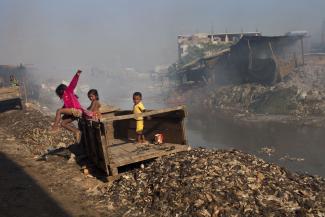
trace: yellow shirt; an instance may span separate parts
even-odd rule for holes
[[[144,113],[142,112],[146,109],[145,108],[142,102],[137,103],[139,104],[134,105],[133,109],[133,113],[135,114],[139,114]],[[143,117],[137,117],[139,118],[134,118],[137,120],[143,120]]]

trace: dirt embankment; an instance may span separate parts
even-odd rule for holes
[[[39,182],[44,190],[56,200],[58,204],[68,210],[71,216],[82,216],[78,210],[78,205],[89,216],[231,216],[325,216],[325,180],[320,177],[293,173],[273,164],[268,163],[254,156],[234,150],[227,151],[217,150],[197,149],[158,159],[145,165],[144,169],[138,169],[127,172],[114,182],[105,183],[80,171],[81,167],[78,154],[75,162],[61,157],[54,156],[44,161],[36,161],[34,156],[42,153],[52,147],[61,147],[62,139],[65,134],[59,134],[54,138],[48,136],[45,129],[49,126],[42,122],[48,118],[33,110],[25,112],[17,111],[0,114],[1,122],[0,127],[6,135],[0,137],[2,145],[7,141],[12,144],[5,146],[0,146],[2,152],[9,156],[20,165],[29,162],[25,169],[35,179]],[[42,133],[30,133],[39,128]],[[11,207],[0,207],[9,212]],[[18,210],[27,208],[23,206],[14,208]],[[10,200],[10,194],[8,193],[5,199]],[[17,120],[23,128],[19,130]],[[18,191],[11,188],[10,192]]]

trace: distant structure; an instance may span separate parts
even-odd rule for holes
[[[295,31],[291,31],[286,33],[285,36],[296,37],[306,37],[310,36],[309,32],[305,30],[297,30]]]
[[[325,19],[323,20],[322,33],[322,45],[325,46]]]
[[[211,43],[214,44],[233,43],[238,41],[244,36],[261,36],[261,32],[242,32],[240,33],[220,33],[214,34],[202,33],[198,33],[191,35],[179,35],[177,39],[178,47],[178,55],[179,59],[187,55],[188,53],[188,48],[192,46],[195,46],[201,48],[205,44]]]

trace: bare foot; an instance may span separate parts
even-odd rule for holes
[[[136,145],[141,145],[143,143],[141,141],[137,141],[137,140],[132,143]]]
[[[60,130],[61,129],[57,126],[52,126],[51,130],[49,130],[50,135],[51,134],[55,134],[59,132]]]
[[[149,142],[147,140],[143,140],[142,139],[141,144],[145,145],[149,145]]]

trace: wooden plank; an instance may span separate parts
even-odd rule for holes
[[[176,106],[178,107],[162,109],[158,110],[151,111],[140,114],[132,114],[128,115],[116,116],[109,118],[104,118],[100,120],[104,123],[107,123],[115,121],[120,120],[134,119],[140,117],[146,117],[155,115],[164,113],[176,111],[183,110],[185,109],[185,106]]]
[[[182,138],[184,142],[183,146],[184,145],[188,145],[188,143],[185,130],[185,124],[184,120],[181,121],[182,131],[181,129],[182,133]]]
[[[91,159],[97,166],[99,163],[99,161],[97,153],[97,144],[95,143],[94,132],[91,121],[86,121],[87,131],[88,145],[89,143],[90,155]]]
[[[108,168],[107,167],[107,163],[104,154],[104,148],[102,144],[101,126],[101,125],[99,122],[93,121],[92,125],[93,125],[96,147],[96,152],[97,158],[99,162],[99,166],[107,173],[109,174]]]
[[[105,135],[105,142],[102,143],[105,155],[106,155],[105,158],[106,158],[108,162],[107,166],[109,170],[109,174],[113,175],[117,175],[117,168],[113,160],[111,149],[109,148],[113,143],[114,139],[114,135],[110,135],[112,134],[107,130],[110,129],[106,126],[113,123],[108,123],[110,124],[103,124]]]
[[[131,151],[121,148],[124,146],[116,146],[118,147],[114,147],[112,150],[112,154],[119,156],[120,155],[127,154]]]
[[[82,135],[82,146],[87,156],[89,156],[90,152],[88,144],[87,135],[86,123],[84,119],[81,119],[79,122],[79,130],[81,131]]]
[[[105,171],[108,176],[111,174],[109,164],[110,163],[109,158],[109,154],[108,156],[106,145],[104,145],[106,142],[105,136],[103,135],[101,135],[101,142],[103,150],[103,154],[105,165]]]
[[[185,133],[183,133],[184,127],[182,124],[183,118],[181,117],[177,117],[176,113],[180,113],[184,112],[175,111],[177,112],[173,112],[166,114],[167,115],[162,114],[158,116],[154,116],[149,120],[144,120],[144,134],[147,140],[151,141],[154,139],[154,135],[158,133],[162,133],[164,135],[164,139],[165,143],[182,144],[187,144],[185,136]],[[136,124],[135,120],[131,119],[123,120],[112,122],[114,123],[115,137],[123,139],[126,141],[130,138],[136,138],[136,134],[135,130]],[[177,115],[183,115],[179,114]]]
[[[17,90],[13,90],[13,91],[4,92],[0,93],[0,95],[12,94],[16,94],[20,95],[19,89],[17,92]]]
[[[4,101],[14,99],[19,99],[21,98],[20,89],[19,87],[9,87],[7,88],[0,88],[0,101]]]
[[[155,152],[147,153],[143,155],[130,156],[129,158],[121,158],[117,160],[116,161],[116,165],[118,165],[118,167],[122,166],[139,162],[143,161],[160,157],[172,154],[172,153],[176,153],[181,151],[185,151],[186,149],[182,150],[177,150],[167,151],[159,151]]]
[[[108,144],[107,142],[107,144],[108,146],[106,147],[110,147],[109,146],[113,144],[114,136],[114,129],[112,121],[111,123],[109,123],[105,124],[106,134],[106,139],[111,141],[113,142]]]
[[[18,93],[7,93],[5,94],[1,94],[0,97],[0,101],[3,101],[13,99],[20,99],[20,94]]]
[[[7,88],[0,88],[0,94],[8,93],[12,93],[15,92],[20,93],[20,88],[18,87],[9,87]]]
[[[163,150],[156,149],[155,150],[156,146],[152,145],[150,149],[139,153],[136,152],[137,148],[142,146],[132,144],[122,145],[123,149],[129,150],[127,151],[121,151],[121,148],[111,148],[111,150],[115,159],[114,160],[115,163],[118,167],[138,162],[163,156],[182,151],[186,151],[187,150],[189,146],[185,145],[171,144],[163,144],[162,147],[166,147],[168,148],[173,146],[176,147],[172,150],[167,150],[161,149]],[[133,148],[129,148],[132,147],[133,145]]]
[[[117,111],[120,109],[117,107],[108,105],[102,104],[100,108],[101,115],[102,114],[111,113],[115,111]]]
[[[125,145],[118,146],[120,147],[118,148],[127,153],[130,153],[134,151],[135,149],[136,151],[136,147],[133,143],[132,145],[135,146],[131,148]]]

